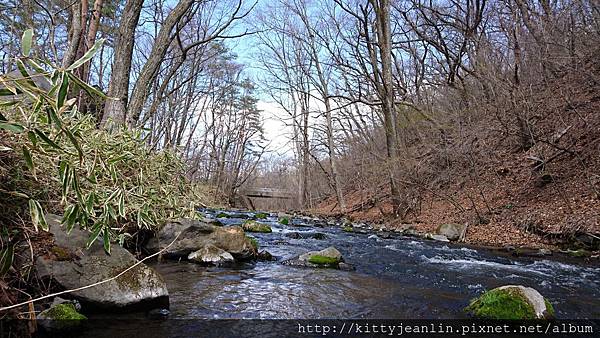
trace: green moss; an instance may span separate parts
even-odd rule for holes
[[[273,232],[272,231],[271,227],[269,225],[257,222],[252,220],[247,220],[249,221],[245,221],[242,225],[242,228],[246,231],[250,232],[269,233]]]
[[[268,215],[267,213],[259,212],[261,213],[257,213],[254,215],[254,219],[265,219],[269,216]]]
[[[354,231],[353,227],[349,226],[346,226],[341,229],[345,232],[352,232]]]
[[[55,256],[57,261],[67,261],[71,260],[71,255],[68,249],[55,245],[56,246],[52,246],[50,250],[54,256]]]
[[[249,240],[251,243],[251,244],[255,250],[256,251],[258,251],[259,247],[259,246],[258,242],[256,238],[250,236],[246,236]]]
[[[223,212],[221,212],[217,214],[216,217],[217,218],[228,218],[229,216],[229,215]]]
[[[516,289],[496,289],[486,292],[478,298],[471,301],[470,305],[464,310],[471,313],[477,318],[486,319],[512,319],[516,320],[521,319],[536,319],[536,314],[532,305],[528,303],[523,295]]]
[[[547,313],[545,313],[546,318],[547,317],[554,318],[555,316],[555,311],[553,305],[545,298],[544,297],[544,301],[547,311]]]
[[[44,313],[45,318],[53,320],[85,320],[88,318],[83,315],[77,312],[73,303],[61,303],[53,306]]]
[[[339,264],[339,260],[335,258],[319,255],[313,255],[309,257],[308,262],[311,263],[319,265],[335,266]]]
[[[289,219],[286,217],[282,217],[284,218],[279,219],[279,223],[283,225],[289,225]]]

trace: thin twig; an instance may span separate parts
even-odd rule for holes
[[[0,311],[5,311],[45,299],[51,298],[57,296],[82,290],[97,286],[114,280],[118,278],[145,261],[160,254],[171,246],[178,238],[181,234],[180,232],[171,243],[161,250],[137,262],[120,273],[108,279],[74,289],[66,290],[37,298],[13,305],[5,307],[0,308]]]

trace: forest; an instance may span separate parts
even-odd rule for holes
[[[144,306],[145,317],[168,317],[183,318],[463,318],[452,310],[461,307],[474,318],[511,319],[486,308],[488,302],[508,304],[501,285],[522,284],[519,293],[540,285],[539,275],[551,278],[525,307],[532,310],[512,319],[552,318],[557,307],[558,319],[598,318],[600,303],[579,303],[578,292],[598,300],[600,223],[600,2],[591,0],[0,0],[0,277],[0,317],[45,322],[51,309],[65,304],[93,319],[96,311]],[[307,295],[305,313],[285,302],[286,286],[271,282],[273,299],[263,304],[252,287],[229,285],[239,266],[277,280],[296,280],[295,272],[276,270],[273,266],[329,267],[324,276],[311,276],[297,287],[311,295],[346,273],[362,273],[349,290],[337,285],[339,308],[329,308]],[[163,259],[185,261],[185,269],[236,267],[227,271],[231,278],[210,274],[191,287],[175,262],[160,263]],[[427,281],[414,282],[425,290],[408,296],[398,284],[415,278],[408,273],[424,259],[426,264],[446,266],[444,271],[422,267]],[[390,293],[381,306],[368,307],[370,295],[347,296],[353,288],[372,290],[383,284]],[[172,287],[204,290],[206,314]],[[375,255],[391,275],[375,282],[364,276],[380,276],[376,266],[360,263],[367,253]],[[467,304],[431,299],[467,289],[473,300]],[[232,304],[221,304],[206,292],[224,293],[235,288]],[[132,296],[124,278],[141,284],[145,295]],[[39,331],[27,323],[8,333],[18,336]],[[406,299],[416,299],[413,310],[389,311]],[[454,281],[456,288],[429,283],[429,278]],[[467,277],[448,277],[459,262]],[[97,257],[112,271],[98,272]],[[234,303],[249,296],[255,307]],[[429,301],[438,313],[420,312]],[[233,315],[219,308],[236,307]],[[51,333],[57,327],[39,324]],[[108,292],[114,299],[96,298]],[[178,336],[172,331],[157,336]]]

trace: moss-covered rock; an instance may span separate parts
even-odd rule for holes
[[[279,219],[279,223],[283,225],[289,225],[289,218],[285,217],[283,217]]]
[[[250,236],[246,236],[252,245],[252,247],[256,250],[254,251],[258,251],[259,247],[259,246],[258,242],[256,238]]]
[[[471,301],[465,310],[477,318],[486,319],[518,320],[527,319],[548,319],[554,317],[554,309],[547,299],[546,299],[534,289],[518,285],[508,285],[488,291],[479,297]]]
[[[354,228],[351,226],[345,226],[341,229],[345,232],[354,232]]]
[[[315,264],[322,266],[336,266],[340,263],[339,259],[335,258],[336,257],[331,257],[315,254],[316,255],[311,255],[308,259],[309,264],[310,263]]]
[[[70,302],[66,302],[58,304],[52,306],[48,309],[38,314],[37,319],[44,328],[48,331],[69,329],[80,325],[83,320],[87,320],[87,317],[79,313],[76,309],[74,304]]]
[[[249,221],[245,221],[242,225],[242,229],[245,231],[250,232],[269,233],[273,232],[270,226],[266,224],[260,223],[256,221],[252,220],[247,220]]]
[[[259,213],[254,214],[254,219],[266,219],[268,216],[268,214],[263,212],[259,212]]]
[[[217,214],[216,217],[217,218],[229,218],[229,215],[227,213],[221,212]]]

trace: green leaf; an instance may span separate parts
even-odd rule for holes
[[[63,130],[73,145],[77,150],[80,161],[83,160],[83,151],[79,143],[75,137],[71,132],[71,131],[67,129],[63,129]]]
[[[47,111],[50,117],[50,119],[58,128],[62,128],[62,122],[54,110],[49,108]]]
[[[73,176],[73,172],[69,165],[64,161],[61,164],[61,169],[60,169],[62,173],[60,176],[62,185],[62,191],[63,199],[66,199],[69,189],[70,188]],[[64,170],[63,168],[63,164],[65,165]]]
[[[17,67],[21,74],[29,85],[34,89],[38,89],[37,85],[35,83],[32,79],[26,68],[24,63],[19,59],[16,60]],[[17,83],[18,85],[18,81],[14,81]]]
[[[32,131],[28,131],[27,134],[29,140],[30,140],[34,147],[37,146],[37,138],[36,134]]]
[[[109,229],[107,228],[105,228],[103,232],[103,243],[104,249],[106,252],[106,253],[110,254],[111,245],[110,240],[110,236]]]
[[[27,59],[28,63],[40,74],[48,74],[48,72],[40,65],[34,60],[32,59]]]
[[[41,227],[44,231],[48,231],[49,227],[46,221],[44,214],[43,209],[40,204],[37,200],[30,199],[29,202],[30,215],[32,220],[32,222],[37,233],[39,227]]]
[[[81,66],[94,57],[94,56],[103,44],[105,40],[106,39],[99,39],[84,55],[84,56],[77,60],[70,66],[67,69],[67,71],[71,71]]]
[[[0,251],[0,277],[3,277],[8,271],[12,265],[14,257],[14,246],[13,244],[9,244]]]
[[[58,144],[53,141],[42,131],[38,129],[34,129],[35,133],[47,144],[54,148],[63,150],[62,149]]]
[[[89,238],[86,244],[86,248],[90,248],[93,243],[95,242],[103,228],[103,223],[99,222],[95,224],[93,228],[92,233]]]
[[[0,129],[2,129],[17,133],[20,133],[24,131],[24,127],[22,125],[14,123],[4,122],[0,122]]]
[[[15,105],[19,103],[18,101],[2,101],[4,102],[0,102],[0,107],[9,107]],[[3,90],[1,89],[0,89],[1,92]]]
[[[33,35],[33,29],[27,29],[23,34],[21,43],[22,45],[22,54],[27,57],[30,55],[31,47],[32,47]]]
[[[86,205],[85,203],[86,210],[89,214],[93,214],[94,210],[95,199],[95,195],[94,192],[91,192],[88,196],[86,200]]]
[[[35,169],[30,150],[25,146],[23,146],[22,149],[25,161],[27,166],[34,176],[35,178]]]
[[[124,196],[125,194],[123,190],[121,190],[121,192],[119,196],[118,211],[120,216],[124,218],[125,218],[125,198]]]
[[[66,227],[67,234],[71,232],[75,224],[78,217],[79,206],[77,204],[73,204],[66,208],[65,213],[64,213],[62,222]]]
[[[103,92],[89,85],[71,73],[67,73],[70,80],[74,82],[85,91],[92,96],[98,96],[104,99],[108,98],[107,97]]]
[[[63,105],[65,101],[68,92],[69,86],[69,79],[64,72],[62,72],[61,77],[62,79],[56,102],[57,108],[60,109]]]

